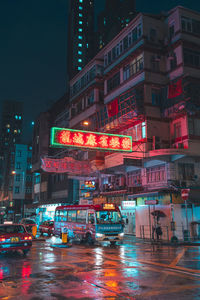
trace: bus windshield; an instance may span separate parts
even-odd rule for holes
[[[122,219],[121,215],[119,211],[108,211],[105,210],[101,211],[96,211],[96,220],[97,224],[111,224],[122,223]]]

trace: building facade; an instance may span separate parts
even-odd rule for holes
[[[96,164],[98,171],[96,175],[99,189],[96,203],[101,200],[127,206],[128,203],[122,201],[135,201],[136,207],[126,214],[129,220],[136,215],[135,223],[137,228],[131,230],[138,236],[152,237],[156,221],[162,222],[164,232],[162,237],[170,240],[174,232],[171,225],[176,220],[178,238],[183,238],[184,232],[191,232],[190,224],[197,218],[199,185],[199,99],[199,78],[198,65],[199,55],[196,51],[199,46],[199,14],[182,7],[176,7],[164,15],[155,16],[140,14],[95,56],[79,74],[70,81],[70,95],[71,111],[69,124],[71,128],[83,128],[84,120],[87,120],[87,129],[95,131],[131,135],[133,139],[133,150],[132,154],[92,152],[84,150],[84,157],[90,160],[91,164]],[[188,207],[182,202],[181,191],[184,187],[190,188],[190,194]],[[153,216],[153,210],[164,210],[165,217],[161,218]]]
[[[106,0],[105,4],[105,8],[98,16],[98,31],[97,46],[98,50],[102,49],[105,45],[109,43],[123,28],[127,26],[132,19],[136,16],[135,4],[135,0]]]
[[[55,126],[67,128],[106,133],[131,136],[133,140],[133,151],[128,153],[109,151],[97,151],[80,148],[64,148],[50,154],[59,158],[72,157],[76,160],[89,162],[92,171],[84,176],[76,176],[80,183],[79,188],[79,197],[80,203],[90,203],[92,198],[93,203],[114,203],[120,206],[125,220],[125,232],[144,238],[155,238],[155,227],[160,224],[163,231],[163,239],[170,240],[174,237],[182,240],[189,236],[199,237],[199,229],[193,225],[199,221],[200,156],[199,152],[200,144],[200,77],[199,73],[200,55],[199,51],[200,37],[200,14],[183,7],[176,7],[165,14],[157,15],[139,14],[120,32],[77,74],[70,80],[70,88],[69,105],[63,107],[54,119],[50,118],[49,128]],[[190,190],[188,201],[184,201],[181,196],[181,191],[186,188]]]
[[[13,192],[9,188],[9,184],[12,168],[12,162],[11,158],[12,154],[15,150],[15,144],[19,143],[21,142],[22,132],[23,110],[23,103],[16,101],[4,101],[2,107],[1,121],[0,134],[0,194],[1,206],[9,206],[9,194]]]
[[[68,29],[68,75],[70,79],[77,74],[87,63],[87,62],[94,57],[95,53],[94,25],[94,0],[70,0],[69,3]]]

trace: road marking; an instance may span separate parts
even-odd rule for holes
[[[175,267],[180,260],[183,256],[185,253],[187,249],[188,248],[184,248],[177,256],[172,262],[169,266],[170,267]]]

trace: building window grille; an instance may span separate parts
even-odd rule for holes
[[[123,72],[123,80],[127,80],[130,77],[134,75],[143,69],[144,65],[144,62],[143,55],[141,55],[135,59],[129,64],[124,67]]]
[[[161,166],[160,166],[149,168],[146,169],[147,179],[147,183],[162,182],[166,180],[166,178],[165,165]]]
[[[22,163],[18,162],[16,164],[16,169],[21,169],[21,164]]]

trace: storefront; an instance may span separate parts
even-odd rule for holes
[[[124,222],[125,226],[124,229],[124,233],[126,234],[130,234],[135,235],[135,216],[136,200],[134,199],[135,200],[122,201],[121,203],[121,207],[120,207]]]
[[[51,204],[43,205],[39,206],[36,210],[36,220],[37,224],[40,224],[45,221],[50,220],[54,220],[55,210],[57,206],[64,205],[64,204],[59,203],[57,204]]]

